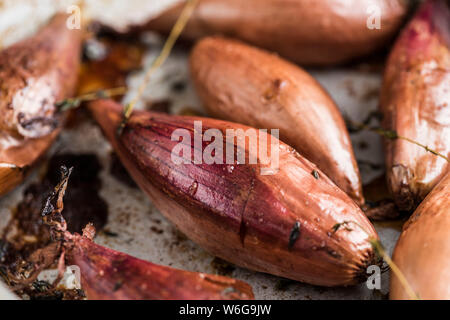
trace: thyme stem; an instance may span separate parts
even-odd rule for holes
[[[412,300],[420,300],[419,298],[412,288],[404,275],[398,267],[386,252],[383,247],[379,240],[375,239],[370,239],[372,240],[369,240],[372,246],[378,253],[386,262],[397,277],[400,282]]]
[[[93,101],[94,100],[108,98],[116,96],[124,95],[128,89],[125,87],[116,87],[118,88],[113,88],[95,91],[93,92],[87,93],[77,97],[65,99],[65,100],[56,103],[56,105],[60,111],[65,111],[78,108],[81,104],[83,102]]]
[[[448,162],[450,162],[450,159],[444,155],[432,149],[427,146],[420,143],[409,138],[401,136],[398,138],[409,142],[423,148],[424,149],[428,152],[429,152],[444,159]]]
[[[424,149],[428,152],[434,155],[442,158],[448,162],[450,162],[449,158],[441,153],[421,143],[410,138],[399,135],[396,131],[392,130],[387,130],[380,127],[372,127],[367,124],[363,123],[358,123],[346,117],[346,122],[357,129],[362,130],[366,130],[374,132],[387,139],[392,140],[400,139],[416,145]]]
[[[126,106],[123,115],[123,119],[118,129],[118,134],[121,134],[129,119],[136,104],[139,100],[143,94],[153,74],[166,60],[170,54],[177,40],[184,29],[192,14],[199,0],[188,0],[183,10],[171,31],[171,32],[162,49],[160,53],[147,71],[145,75],[144,79],[138,89],[136,96]]]

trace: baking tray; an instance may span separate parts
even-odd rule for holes
[[[87,119],[76,126],[65,130],[48,154],[69,153],[95,153],[102,166],[100,177],[102,184],[100,195],[108,205],[109,218],[106,227],[108,234],[100,233],[95,240],[99,244],[160,264],[188,270],[227,275],[247,282],[253,287],[256,299],[385,299],[389,286],[389,273],[384,273],[381,278],[381,290],[369,290],[366,284],[345,288],[327,288],[317,287],[239,268],[217,259],[183,236],[153,206],[144,193],[121,182],[110,174],[112,149],[92,120]],[[336,69],[308,70],[329,92],[343,113],[360,122],[377,108],[381,77],[383,56],[374,61]],[[199,112],[203,111],[190,82],[187,62],[188,52],[187,47],[177,47],[166,63],[155,74],[138,108],[143,108],[148,101],[171,101],[170,112],[177,113],[188,107]],[[31,34],[57,10],[65,10],[71,1],[34,0],[10,1],[0,1],[0,37],[2,46],[7,46]],[[94,18],[119,29],[125,28],[128,23],[138,23],[152,16],[178,0],[150,1],[142,0],[114,1],[86,0],[85,9]],[[383,176],[383,152],[380,138],[372,133],[360,132],[351,135],[356,156],[359,161],[363,182],[367,184]],[[14,209],[23,197],[23,192],[28,185],[39,180],[39,173],[42,169],[37,168],[21,186],[0,200],[0,230],[6,226]],[[387,252],[391,253],[400,232],[401,223],[374,223]],[[146,40],[148,47],[145,54],[144,65],[148,67],[160,50],[163,40],[150,34]],[[135,72],[126,79],[131,90],[123,100],[128,101],[144,76],[142,72]],[[11,293],[0,284],[0,298],[12,298]],[[184,83],[182,90],[173,90],[174,83]],[[51,277],[51,272],[41,277]]]

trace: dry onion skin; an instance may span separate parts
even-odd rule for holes
[[[386,162],[388,186],[398,207],[404,211],[412,211],[420,202],[444,176],[449,169],[450,143],[450,7],[445,1],[428,0],[424,3],[416,15],[399,37],[390,55],[385,72],[380,104],[383,115],[383,126],[388,130],[395,131],[397,135],[419,142],[427,148],[421,147],[404,139],[386,140]],[[443,155],[438,157],[437,152]]]
[[[170,138],[175,129],[184,129],[194,135],[194,121],[202,121],[204,131],[211,128],[220,130],[225,135],[226,129],[250,129],[243,125],[207,118],[175,116],[145,111],[134,111],[121,134],[117,136],[117,129],[121,123],[123,107],[111,100],[100,100],[89,104],[89,108],[126,168],[137,183],[149,196],[155,206],[188,237],[214,255],[243,267],[317,285],[328,286],[339,286],[356,284],[366,279],[366,268],[379,262],[368,239],[378,239],[376,232],[360,208],[321,171],[292,148],[279,141],[279,172],[273,175],[261,175],[261,169],[267,169],[258,157],[258,164],[239,163],[232,164],[194,164],[190,159],[188,164],[177,164],[172,161],[171,152],[178,143]],[[334,226],[350,220],[363,228],[343,228],[335,232]],[[243,151],[247,160],[252,154],[247,145]],[[259,138],[265,136],[270,151],[272,140],[260,133]],[[191,149],[193,154],[200,151],[199,147]],[[235,141],[230,147],[238,148]],[[224,141],[223,150],[227,147]]]
[[[368,54],[385,45],[392,39],[401,25],[408,10],[407,1],[397,0],[351,0],[347,1],[335,0],[221,0],[200,0],[199,4],[183,34],[184,39],[197,40],[203,37],[218,34],[237,38],[249,43],[278,53],[282,56],[299,64],[304,65],[326,66],[346,62],[358,57]],[[139,29],[148,29],[168,33],[179,15],[183,7],[181,3],[163,13]],[[368,28],[376,19],[371,14],[379,15],[380,28]]]
[[[359,205],[364,204],[361,179],[348,132],[344,121],[336,105],[328,94],[315,79],[302,69],[272,54],[236,41],[217,37],[210,37],[202,40],[195,46],[190,57],[190,69],[197,93],[210,114],[218,118],[243,124],[258,128],[279,129],[281,140],[294,148],[303,156],[315,164]]]
[[[55,103],[73,95],[77,81],[81,49],[82,36],[80,30],[71,30],[66,27],[67,14],[56,14],[51,21],[33,36],[9,47],[0,52],[0,111],[2,115],[0,119],[0,195],[4,194],[12,189],[22,181],[29,168],[45,153],[57,136],[63,123],[64,118],[58,111]]]
[[[394,252],[393,259],[418,297],[425,300],[432,299],[446,300],[450,299],[450,228],[450,174],[447,174],[419,206],[404,227]],[[390,292],[390,299],[409,299],[410,297],[396,276],[392,273]]]

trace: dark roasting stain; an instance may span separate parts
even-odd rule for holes
[[[11,220],[5,229],[0,244],[0,269],[4,274],[6,270],[15,271],[19,266],[23,266],[32,253],[46,246],[52,242],[48,226],[43,224],[41,212],[46,198],[60,179],[60,166],[64,165],[74,168],[70,181],[70,186],[67,190],[64,200],[64,209],[63,214],[68,224],[68,231],[80,233],[88,223],[92,222],[98,231],[107,223],[108,211],[107,204],[98,194],[101,184],[99,177],[101,166],[96,156],[92,154],[75,155],[71,154],[63,154],[52,157],[48,162],[47,171],[41,182],[32,184],[25,189],[22,200],[14,211]],[[66,299],[80,297],[78,293],[61,289],[53,290],[49,293],[42,293],[31,286],[19,292],[28,294],[31,298],[42,299]]]
[[[153,226],[149,229],[151,229],[151,231],[157,234],[163,234],[164,231],[162,229],[155,227],[157,226]]]
[[[136,39],[131,37],[121,37],[107,33],[97,34],[97,38],[87,42],[84,51],[84,60],[81,69],[79,80],[78,95],[107,88],[126,86],[126,78],[132,72],[138,70],[142,67],[142,62],[146,47]],[[121,97],[118,96],[114,98],[120,101]],[[92,51],[96,52],[93,55]]]
[[[100,231],[101,234],[106,236],[109,237],[119,237],[119,234],[115,232],[111,231],[107,229],[104,229]]]
[[[218,275],[227,276],[231,276],[234,271],[236,268],[235,266],[217,257],[215,257],[211,262],[210,266],[211,265],[214,269],[215,271]]]
[[[131,188],[138,188],[137,184],[134,181],[130,176],[118,157],[116,153],[112,152],[110,157],[111,161],[110,162],[110,174],[117,180]]]
[[[296,283],[295,281],[289,279],[281,278],[277,281],[277,282],[275,286],[275,290],[285,292],[283,291],[287,291],[292,285]]]
[[[187,241],[188,239],[182,232],[177,229],[173,228],[171,233],[173,234],[174,239],[175,239],[171,245],[172,246],[178,246],[182,244],[182,243]]]
[[[367,150],[369,146],[369,144],[365,141],[360,141],[358,144],[358,148],[361,150]]]
[[[74,168],[73,172],[70,178],[70,186],[67,190],[64,201],[65,204],[63,214],[68,224],[68,230],[73,233],[76,232],[81,233],[83,228],[89,223],[93,223],[96,230],[100,230],[105,226],[108,216],[108,208],[106,202],[100,197],[98,193],[101,187],[101,181],[99,178],[99,173],[102,168],[96,155],[92,154],[83,154],[79,155],[67,154],[54,156],[49,162],[49,170],[46,177],[52,186],[56,186],[60,179],[60,172],[54,168],[59,168],[63,165]]]
[[[186,82],[182,80],[178,80],[180,81],[175,81],[171,86],[171,88],[172,92],[177,93],[181,93],[185,91],[187,86]]]

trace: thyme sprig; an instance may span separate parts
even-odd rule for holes
[[[111,98],[111,97],[124,95],[127,91],[127,87],[116,87],[118,88],[103,89],[81,95],[77,97],[70,98],[60,101],[55,104],[59,111],[63,112],[69,110],[78,108],[83,102],[87,102],[96,100],[101,99]]]
[[[192,15],[197,4],[199,0],[188,0],[183,10],[175,24],[172,29],[170,34],[165,43],[160,53],[153,62],[149,69],[147,71],[135,97],[125,107],[122,121],[119,126],[117,132],[120,136],[129,119],[136,104],[139,100],[143,94],[151,78],[154,73],[166,60],[169,56],[177,40],[184,29],[187,23]]]
[[[346,125],[351,128],[351,131],[356,131],[367,130],[376,133],[385,138],[389,140],[398,140],[396,139],[404,140],[408,142],[416,145],[422,148],[428,152],[434,155],[442,158],[448,162],[450,162],[450,159],[446,156],[433,149],[426,145],[407,137],[398,134],[398,132],[394,130],[390,130],[379,127],[373,127],[368,124],[368,121],[361,123],[353,121],[349,117],[345,117]]]

